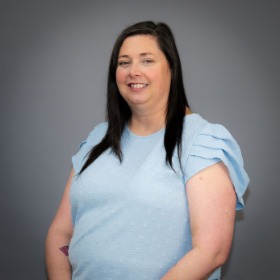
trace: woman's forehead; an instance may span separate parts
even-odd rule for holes
[[[154,36],[150,35],[135,35],[133,36],[127,37],[124,41],[120,49],[119,53],[119,57],[124,56],[129,56],[133,54],[142,55],[142,56],[150,54],[156,54],[162,51],[159,48],[157,40]]]

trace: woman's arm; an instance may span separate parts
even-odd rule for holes
[[[74,173],[73,169],[72,169],[68,180],[66,186],[60,205],[56,214],[51,224],[47,235],[46,244],[46,266],[49,280],[71,280],[71,268],[67,254],[67,252],[63,251],[61,248],[68,245],[70,241],[73,232],[71,216],[71,206],[70,204],[69,193],[73,175]]]
[[[199,172],[190,179],[187,184],[187,193],[189,206],[193,248],[172,268],[168,272],[161,280],[203,280],[208,278],[214,270],[225,263],[229,254],[233,236],[235,213],[236,199],[236,195],[227,170],[223,163],[217,163]]]

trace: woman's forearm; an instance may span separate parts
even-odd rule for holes
[[[225,259],[217,254],[211,253],[204,250],[200,250],[199,248],[195,248],[190,251],[173,267],[167,272],[161,280],[206,280],[213,272],[213,271],[224,263]]]
[[[46,267],[49,280],[71,280],[71,267],[68,256],[66,248],[62,249],[63,246],[68,246],[70,240],[70,236],[63,234],[57,230],[50,228],[47,238],[46,243]]]

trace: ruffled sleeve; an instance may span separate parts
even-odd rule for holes
[[[187,181],[198,172],[207,167],[215,163],[222,161],[228,169],[237,197],[237,201],[236,210],[243,209],[244,205],[243,197],[249,182],[249,178],[245,170],[242,155],[239,146],[227,129],[221,125],[207,123],[205,127],[201,131],[195,138],[192,145],[185,169],[186,181]]]
[[[72,164],[76,175],[80,171],[84,163],[84,159],[87,153],[88,152],[86,148],[87,140],[88,139],[86,139],[82,141],[79,146],[79,151],[73,156],[72,157]]]
[[[73,156],[72,157],[72,163],[75,173],[75,174],[79,173],[83,166],[86,161],[88,155],[92,148],[101,141],[105,134],[107,129],[107,122],[106,124],[105,122],[98,125],[93,129],[85,140],[80,143],[78,152]]]

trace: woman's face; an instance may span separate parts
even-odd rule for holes
[[[171,71],[167,60],[164,54],[159,47],[155,37],[148,35],[136,35],[126,38],[119,52],[118,61],[118,65],[116,71],[116,80],[119,91],[130,107],[133,113],[139,110],[149,112],[162,110],[165,114],[169,94],[171,79]]]

